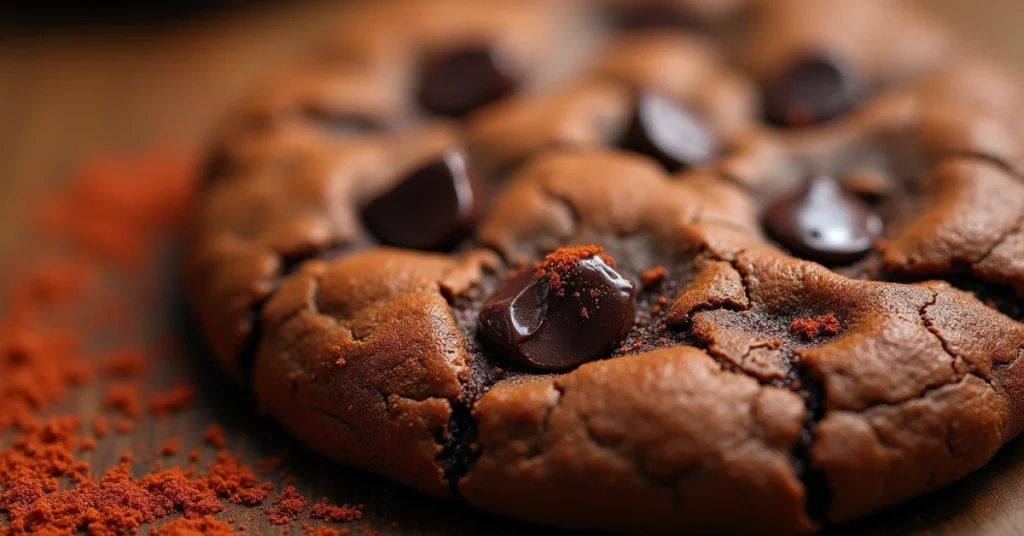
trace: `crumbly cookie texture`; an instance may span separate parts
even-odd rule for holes
[[[185,278],[196,316],[224,370],[252,389],[262,408],[307,444],[330,457],[440,497],[458,498],[484,510],[559,527],[647,533],[720,532],[812,533],[951,483],[982,465],[1024,426],[1024,373],[1017,361],[1024,349],[1024,95],[1017,78],[905,2],[888,0],[556,1],[389,0],[356,4],[311,58],[257,91],[225,120],[211,149],[208,173],[189,228]]]

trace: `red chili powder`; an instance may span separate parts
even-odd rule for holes
[[[277,525],[289,524],[296,516],[300,514],[306,509],[308,502],[305,498],[301,496],[293,486],[288,486],[275,500],[276,507],[267,510],[268,521],[272,524]]]
[[[226,448],[226,437],[222,427],[214,424],[207,427],[204,432],[204,442],[211,446],[220,449]]]
[[[192,519],[183,518],[172,521],[161,526],[153,531],[154,536],[234,536],[235,533],[227,523],[217,520],[210,516],[202,516],[204,517]]]
[[[576,264],[583,260],[598,256],[608,265],[614,267],[616,262],[611,257],[604,254],[604,248],[594,245],[581,245],[579,246],[560,248],[547,255],[543,261],[535,264],[535,277],[540,278],[547,277],[551,288],[560,296],[564,295],[565,277],[575,269]]]
[[[175,438],[171,438],[160,448],[159,453],[162,456],[175,456],[180,450],[180,441]]]
[[[125,384],[115,384],[107,387],[103,402],[103,408],[110,410],[120,410],[125,416],[132,417],[138,417],[142,414],[141,391],[141,386],[137,383],[129,383]]]
[[[301,527],[307,536],[349,536],[351,533],[350,529],[346,528],[337,529],[329,527],[313,527],[306,523],[301,523]]]
[[[362,519],[362,511],[363,505],[352,506],[347,504],[340,506],[330,503],[326,497],[312,506],[310,513],[310,517],[314,519],[319,519],[328,522],[350,522]]]
[[[665,278],[667,274],[667,270],[662,266],[657,266],[657,267],[644,271],[641,277],[643,285],[646,288],[653,286]]]
[[[148,408],[151,413],[159,417],[164,417],[168,415],[182,410],[190,406],[196,398],[196,391],[194,387],[186,384],[180,384],[166,391],[154,393],[149,396],[148,403]]]
[[[182,516],[153,529],[158,535],[233,534],[231,526],[210,516],[224,510],[224,501],[252,507],[264,504],[274,486],[257,478],[253,468],[228,451],[224,429],[212,424],[203,439],[219,451],[203,471],[198,469],[199,451],[190,452],[190,467],[161,470],[159,462],[141,477],[132,476],[133,452],[120,453],[120,464],[95,477],[87,462],[75,458],[78,451],[92,449],[113,430],[128,435],[146,410],[159,417],[187,408],[196,399],[195,387],[184,383],[161,392],[145,392],[142,379],[151,361],[181,348],[176,337],[164,337],[159,347],[147,348],[133,342],[89,359],[83,358],[81,340],[92,326],[104,330],[114,326],[113,336],[134,334],[157,293],[158,281],[146,263],[183,215],[196,176],[191,154],[173,151],[156,151],[133,158],[97,158],[86,163],[68,189],[42,202],[35,212],[37,232],[27,254],[15,257],[28,259],[7,282],[9,311],[0,321],[0,423],[0,434],[9,433],[9,445],[0,449],[0,515],[5,521],[0,536],[86,532],[100,536],[131,533],[168,515]],[[40,414],[68,397],[73,388],[99,375],[118,382],[106,386],[100,401],[105,409],[124,414],[112,423],[103,414],[91,421],[91,435],[82,435],[82,420],[76,416],[40,418]],[[292,520],[306,510],[307,501],[291,486],[276,499],[272,521]],[[100,273],[119,270],[121,279],[137,288],[133,297],[100,295]],[[335,506],[323,500],[312,508],[316,518],[341,521],[361,518],[359,507]],[[170,457],[180,452],[180,439],[172,438],[157,451]],[[280,463],[279,456],[260,461],[261,474],[273,473]],[[49,245],[64,253],[54,258],[34,258]],[[83,307],[88,320],[74,320],[74,311]],[[325,529],[317,534],[348,534],[348,530]],[[152,454],[139,450],[139,459],[150,460]]]
[[[146,353],[144,349],[136,348],[126,348],[115,351],[104,357],[100,358],[99,371],[106,376],[125,378],[137,377],[143,373],[146,367]]]
[[[798,318],[793,320],[791,324],[791,330],[796,333],[803,335],[807,339],[812,340],[822,335],[837,335],[840,331],[840,324],[838,319],[831,313],[814,318]]]

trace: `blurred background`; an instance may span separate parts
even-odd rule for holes
[[[26,194],[64,176],[79,156],[100,150],[129,148],[169,142],[190,146],[200,143],[226,107],[256,81],[274,71],[303,50],[342,6],[337,2],[298,0],[285,2],[232,0],[133,2],[112,0],[76,3],[17,0],[0,6],[0,249],[16,234],[17,222],[24,218],[18,209]],[[990,51],[1024,72],[1024,41],[1017,26],[1024,18],[1024,0],[919,0]]]

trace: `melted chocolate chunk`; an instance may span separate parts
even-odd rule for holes
[[[823,56],[812,56],[798,61],[787,71],[765,89],[764,101],[766,120],[780,126],[804,126],[825,122],[842,114],[854,107],[861,99],[861,88],[859,82],[852,73],[836,60]]]
[[[469,235],[482,214],[484,205],[482,191],[462,151],[448,150],[437,159],[411,173],[394,187],[366,205],[362,212],[365,225],[382,243],[394,246],[426,250],[438,250],[450,248]]]
[[[420,105],[429,112],[450,117],[461,117],[482,106],[512,94],[518,86],[518,81],[507,64],[496,50],[485,46],[476,46],[450,51],[443,55],[426,58],[421,66],[418,97]]]
[[[565,370],[597,358],[611,351],[630,329],[634,319],[635,284],[618,273],[611,262],[600,254],[600,248],[565,248],[552,253],[545,262],[534,269],[526,268],[511,276],[485,302],[480,313],[480,326],[484,339],[505,359],[518,366],[542,370]]]
[[[818,174],[810,177],[801,189],[778,199],[771,204],[764,215],[764,225],[772,237],[795,254],[814,261],[833,266],[852,263],[864,257],[873,247],[883,228],[882,220],[867,203],[842,188],[840,184],[828,176]]]
[[[703,122],[689,111],[678,106],[669,99],[653,93],[643,93],[638,97],[633,117],[620,145],[622,148],[650,156],[660,162],[668,171],[673,172],[703,164],[712,159],[716,151],[714,136]]]

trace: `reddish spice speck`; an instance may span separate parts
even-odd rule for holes
[[[347,522],[356,521],[362,519],[363,515],[362,509],[364,505],[350,505],[346,504],[340,506],[330,503],[325,496],[317,503],[312,506],[310,513],[310,517],[314,519],[319,519],[328,522]]]
[[[589,313],[586,307],[581,307],[580,311],[580,315],[582,319],[589,319]]]
[[[95,449],[97,445],[96,439],[91,437],[82,437],[79,442],[79,449],[83,451],[91,451]]]
[[[219,449],[224,449],[227,445],[226,437],[222,427],[215,424],[211,424],[205,429],[203,437],[204,442],[213,447]]]
[[[648,288],[653,286],[665,278],[667,274],[667,270],[662,266],[658,266],[643,272],[641,276],[643,287]]]
[[[94,420],[93,427],[93,432],[98,438],[102,438],[106,437],[109,433],[109,424],[107,418],[103,416],[99,416]]]
[[[261,475],[267,475],[273,473],[282,464],[283,460],[281,456],[273,456],[259,459],[255,465]]]
[[[99,371],[104,375],[110,377],[128,378],[139,376],[144,372],[146,365],[146,355],[144,350],[137,348],[126,348],[117,350],[102,358],[99,367]]]
[[[118,419],[114,421],[113,428],[118,434],[125,435],[129,434],[134,431],[135,425],[134,421],[127,419]]]
[[[272,524],[277,525],[282,525],[289,524],[294,518],[305,510],[309,502],[298,493],[294,486],[288,486],[275,500],[276,507],[267,510],[268,521]]]
[[[125,416],[132,417],[137,417],[141,415],[142,411],[140,385],[136,383],[129,383],[127,384],[117,384],[109,386],[106,391],[103,402],[103,407],[107,409],[121,411]]]
[[[148,403],[148,408],[151,413],[158,416],[165,416],[182,410],[190,406],[195,399],[196,395],[195,387],[185,384],[180,384],[166,391],[154,393],[149,396]]]
[[[616,262],[611,257],[604,254],[604,248],[594,245],[582,245],[580,246],[560,248],[545,256],[544,261],[536,263],[534,267],[534,277],[539,278],[548,277],[550,288],[556,291],[557,295],[564,296],[565,279],[575,270],[578,263],[583,260],[598,256],[609,266],[614,267]]]
[[[176,438],[170,438],[159,450],[159,454],[162,456],[175,456],[180,450],[180,441]]]
[[[201,454],[199,450],[192,450],[189,454],[189,460],[193,462],[197,462],[201,459]]]
[[[820,336],[829,336],[838,334],[841,326],[837,318],[831,313],[813,318],[798,318],[793,320],[791,324],[791,330],[796,333],[802,335],[807,339],[812,340]]]

